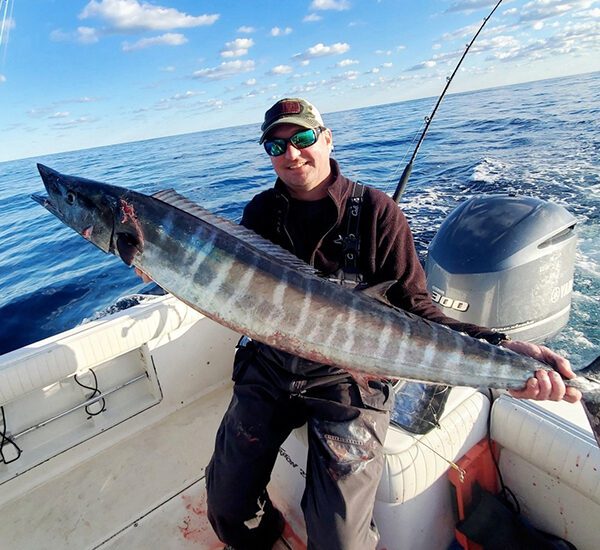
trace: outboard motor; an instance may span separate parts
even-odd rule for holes
[[[536,198],[508,195],[490,195],[471,198],[455,209],[443,223],[429,247],[426,268],[429,292],[445,314],[461,321],[488,327],[521,340],[540,342],[551,337],[561,330],[568,321],[570,311],[576,246],[575,217],[562,207]]]

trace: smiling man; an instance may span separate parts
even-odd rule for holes
[[[307,102],[298,101],[278,102],[267,114],[275,119],[264,130],[261,141],[270,157],[274,170],[285,185],[292,198],[299,200],[313,201],[326,197],[329,185],[333,182],[333,175],[330,163],[330,156],[333,144],[331,131],[324,127],[321,116],[315,108]],[[293,110],[287,117],[276,118],[282,108],[287,105],[286,110]],[[303,109],[302,116],[294,116],[294,109],[299,110]],[[314,127],[306,127],[307,124],[318,124]]]
[[[207,471],[208,517],[220,539],[236,550],[269,550],[283,531],[284,519],[272,503],[266,489],[280,447],[293,428],[307,424],[309,446],[306,485],[302,501],[308,536],[308,549],[347,550],[374,550],[379,538],[373,518],[375,496],[384,463],[383,446],[393,399],[391,384],[385,380],[358,380],[342,369],[305,360],[262,344],[243,339],[237,352],[233,370],[234,395],[217,434],[214,454]],[[506,335],[446,317],[431,301],[406,219],[394,201],[383,192],[352,182],[343,176],[336,161],[331,158],[333,138],[316,107],[302,98],[285,98],[266,111],[260,139],[278,177],[274,187],[254,197],[244,210],[242,224],[286,249],[340,284],[371,286],[393,280],[385,296],[395,306],[451,328],[545,361],[566,377],[574,376],[567,361],[547,348],[533,344],[509,341]],[[580,398],[578,390],[566,389],[561,377],[539,371],[524,390],[515,393],[518,397],[574,401]]]

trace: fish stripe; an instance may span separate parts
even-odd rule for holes
[[[202,313],[225,325],[266,343],[309,359],[318,358],[328,364],[381,377],[400,377],[443,384],[498,388],[522,386],[535,370],[549,367],[531,358],[483,342],[379,302],[370,297],[318,277],[316,271],[291,254],[248,230],[213,214],[172,191],[162,192],[152,197],[119,187],[72,176],[66,176],[38,164],[49,196],[43,203],[49,211],[80,233],[84,232],[81,215],[83,202],[87,209],[86,228],[93,219],[94,230],[88,239],[106,252],[117,253],[116,235],[141,236],[144,246],[133,255],[133,262],[163,287]],[[583,385],[584,405],[593,422],[592,428],[598,442],[600,434],[600,366],[594,363],[580,375],[588,381]],[[80,197],[76,208],[71,208],[65,201],[67,188]],[[115,208],[125,203],[135,215],[122,217]],[[271,310],[282,314],[268,315]]]

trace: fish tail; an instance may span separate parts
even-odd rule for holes
[[[578,376],[582,376],[592,383],[596,388],[589,391],[583,391],[582,403],[594,435],[594,436],[600,448],[600,355],[586,367],[577,372]]]

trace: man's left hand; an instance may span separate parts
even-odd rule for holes
[[[510,395],[517,398],[539,400],[566,401],[572,403],[578,402],[582,398],[580,391],[574,388],[565,386],[563,378],[570,379],[576,377],[568,360],[547,347],[527,342],[509,340],[501,343],[500,345],[520,354],[529,356],[552,367],[553,371],[541,369],[535,372],[535,376],[530,378],[522,390],[509,390]]]

